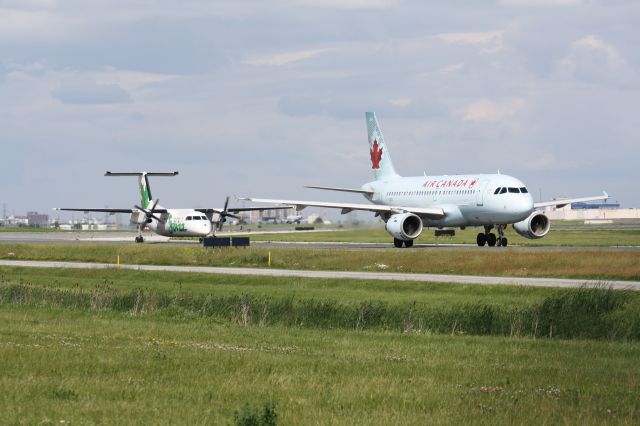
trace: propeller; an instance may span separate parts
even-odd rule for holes
[[[240,219],[240,217],[234,214],[228,212],[229,195],[228,197],[227,195],[225,202],[223,210],[219,213],[220,218],[217,224],[217,231],[221,231],[224,223],[226,222],[226,217],[231,217],[233,218]]]
[[[152,218],[157,220],[159,222],[164,224],[165,220],[155,215],[155,210],[159,202],[159,199],[156,199],[151,209],[149,210],[143,208],[137,205],[135,205],[135,207],[145,213],[147,219],[146,223],[150,223]]]

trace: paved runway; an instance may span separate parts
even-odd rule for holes
[[[0,243],[115,243],[132,242],[138,233],[122,231],[84,231],[82,232],[0,232]],[[314,242],[279,242],[259,241],[251,240],[252,246],[270,248],[287,248],[344,249],[362,250],[373,249],[393,249],[392,243]],[[525,246],[513,245],[506,248],[492,248],[498,250],[521,250],[554,251],[596,250],[619,251],[640,251],[640,246],[606,247]],[[462,249],[493,250],[488,247],[479,247],[474,244],[453,244],[442,243],[438,244],[415,244],[410,250],[431,249]],[[164,237],[153,234],[145,233],[145,242],[151,244],[161,243],[180,244],[189,244],[194,245],[199,244],[197,240],[170,240],[169,237]]]
[[[482,285],[507,285],[545,287],[576,288],[585,285],[606,285],[616,289],[625,289],[640,291],[640,281],[602,281],[578,279],[501,277],[454,275],[404,273],[372,272],[328,271],[318,271],[246,268],[211,267],[169,266],[143,265],[125,265],[117,266],[122,269],[146,271],[191,272],[213,274],[288,277],[295,277],[339,279],[376,280],[431,282]],[[0,260],[0,266],[51,268],[100,269],[114,269],[117,265],[111,264],[68,262]]]

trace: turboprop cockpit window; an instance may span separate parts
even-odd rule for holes
[[[201,216],[202,221],[203,220],[207,220],[206,216]]]
[[[505,187],[503,187],[500,192],[500,194],[503,194],[507,192],[507,188]]]
[[[527,191],[526,187],[521,187],[520,190],[521,193],[528,193],[528,189]]]
[[[499,193],[501,189],[499,186],[494,192],[494,194],[499,194]]]
[[[185,220],[188,221],[192,220],[192,216],[187,216]]]
[[[200,220],[202,219],[198,216],[193,216],[193,220]]]
[[[509,194],[510,193],[520,193],[519,189],[518,188],[510,187],[508,189]]]

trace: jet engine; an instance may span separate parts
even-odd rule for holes
[[[518,234],[529,239],[536,239],[544,237],[550,231],[550,222],[547,216],[543,213],[539,211],[534,211],[528,218],[520,222],[513,224],[513,227]]]
[[[409,213],[405,213],[403,214],[393,214],[388,220],[385,228],[388,233],[396,239],[403,240],[403,241],[412,240],[418,237],[422,231],[423,225],[421,218],[415,214]]]

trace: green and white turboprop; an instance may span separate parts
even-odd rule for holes
[[[272,207],[252,207],[228,208],[229,197],[227,197],[223,208],[203,208],[169,209],[159,205],[159,199],[154,199],[152,195],[148,176],[176,176],[179,172],[132,172],[118,173],[107,171],[104,176],[138,176],[140,198],[140,205],[135,205],[132,209],[92,208],[54,208],[54,210],[65,211],[100,212],[113,214],[118,213],[129,213],[131,223],[138,225],[138,235],[134,240],[139,243],[143,242],[142,230],[147,227],[156,234],[164,236],[197,237],[203,238],[214,234],[216,230],[220,231],[227,217],[238,218],[237,213],[249,211],[260,211],[270,209]],[[278,210],[288,207],[273,207]]]

